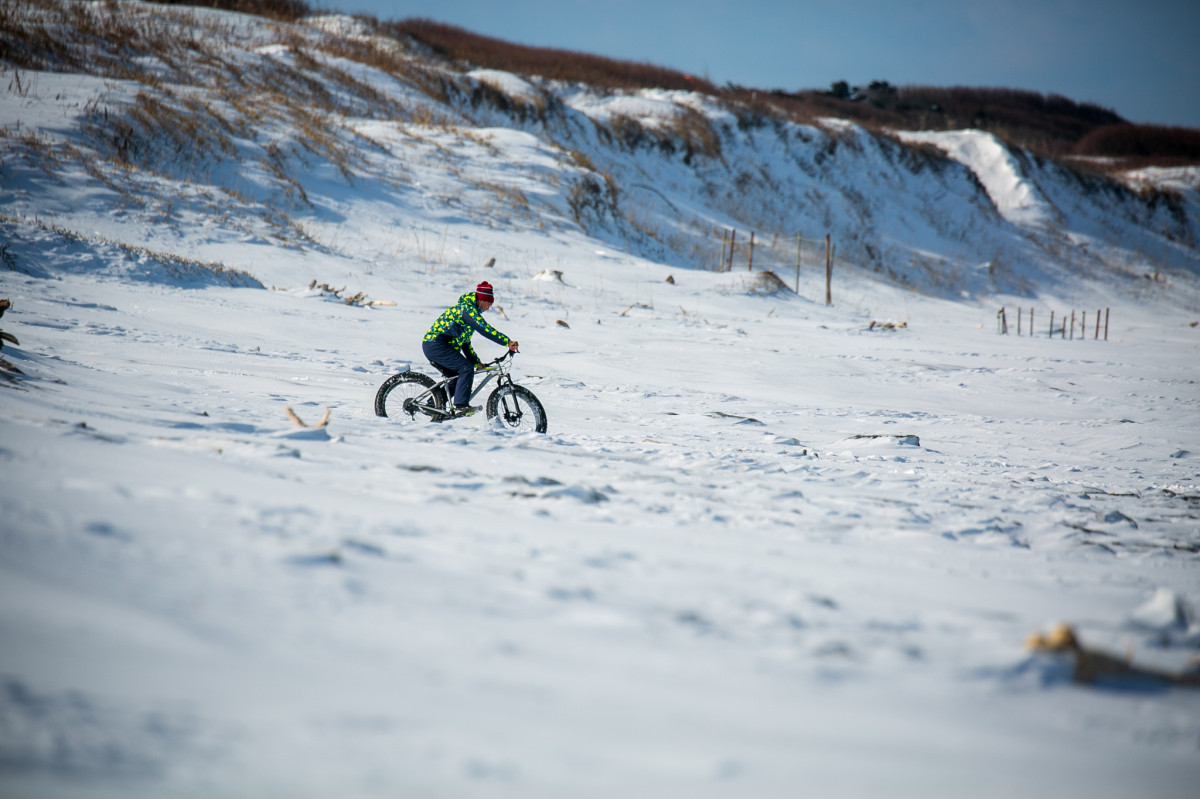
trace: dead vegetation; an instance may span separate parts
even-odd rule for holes
[[[1114,159],[1122,166],[1200,164],[1200,130],[1131,124],[1109,109],[1056,95],[1008,88],[896,86],[880,79],[860,87],[837,81],[827,90],[760,89],[728,84],[721,88],[704,79],[669,68],[558,49],[520,45],[426,19],[381,22],[365,14],[356,18],[374,32],[371,38],[318,37],[292,50],[301,59],[307,47],[384,71],[441,103],[462,92],[475,104],[485,103],[507,111],[545,115],[547,107],[511,108],[511,99],[485,86],[465,87],[405,54],[412,41],[458,68],[475,66],[581,84],[609,92],[652,88],[698,92],[718,99],[734,112],[741,127],[758,127],[777,119],[812,125],[820,117],[848,118],[870,129],[945,130],[976,128],[991,132],[1012,144],[1050,158],[1084,157]],[[177,15],[129,14],[127,4],[56,2],[52,0],[22,0],[22,4],[41,8],[48,24],[29,27],[26,16],[15,13],[16,0],[0,0],[0,35],[8,45],[7,62],[25,69],[80,69],[107,76],[147,81],[183,81],[181,66],[202,61],[221,71],[232,67],[207,45],[206,27],[182,6],[205,6],[259,15],[283,23],[296,22],[319,11],[303,0],[167,0],[181,7]],[[687,154],[713,155],[715,139],[685,113],[676,132]],[[336,77],[360,106],[396,113],[379,94],[345,74]],[[150,69],[133,57],[152,53],[156,61]],[[329,68],[313,60],[304,67]],[[78,32],[73,39],[61,35],[70,29]],[[324,105],[337,101],[327,98],[314,98]],[[632,131],[618,131],[618,138],[628,138]]]
[[[0,356],[0,375],[6,383],[0,383],[0,385],[15,385],[20,377],[24,376],[24,372],[4,357]],[[4,342],[8,342],[19,347],[19,340],[13,335],[0,329],[0,350],[3,350]],[[0,301],[0,318],[12,307],[10,299],[3,297]]]
[[[306,428],[310,426],[301,419],[293,410],[290,406],[284,408],[285,414],[295,426]],[[331,410],[326,408],[322,418],[312,426],[315,429],[321,429],[326,427],[329,423],[331,416]]]
[[[706,80],[674,70],[647,63],[625,61],[559,49],[525,46],[478,34],[453,26],[426,19],[407,19],[402,21],[382,24],[384,28],[397,34],[413,38],[448,60],[525,75],[536,75],[552,80],[585,84],[596,88],[612,90],[650,88],[673,89],[716,94],[718,89]]]
[[[334,290],[328,283],[318,283],[314,278],[309,284],[307,289],[320,291],[322,295],[334,298],[347,304],[361,307],[384,306],[395,306],[396,302],[381,300],[369,300],[365,292],[360,291],[350,295],[345,295],[346,286]]]
[[[1081,157],[1111,159],[1116,160],[1122,168],[1137,168],[1147,166],[1180,166],[1200,163],[1200,130],[1172,127],[1122,123],[1104,126],[1093,130],[1076,142],[1072,154]]]
[[[1131,686],[1148,683],[1166,685],[1200,687],[1200,660],[1187,670],[1175,672],[1135,662],[1132,649],[1121,656],[1083,645],[1074,629],[1068,625],[1059,624],[1049,634],[1037,633],[1030,635],[1026,642],[1026,649],[1033,652],[1066,657],[1072,659],[1072,678],[1074,682],[1087,685]]]
[[[135,207],[147,205],[139,186],[145,176],[163,176],[189,183],[199,176],[273,227],[279,237],[309,243],[286,212],[308,205],[301,172],[322,160],[336,168],[348,185],[370,155],[389,150],[340,121],[345,118],[379,118],[400,121],[411,110],[361,77],[356,61],[384,69],[402,83],[445,100],[448,87],[431,69],[404,57],[404,46],[394,39],[375,37],[365,41],[320,34],[317,30],[285,25],[260,27],[253,34],[184,6],[170,11],[138,4],[0,0],[0,38],[6,43],[4,68],[11,92],[23,97],[34,90],[32,72],[75,72],[101,78],[133,82],[143,87],[129,99],[114,99],[125,92],[98,92],[87,101],[78,133],[48,137],[21,130],[0,130],[0,147],[20,153],[55,178],[72,161]],[[305,3],[264,3],[218,2],[209,4],[289,22],[308,13]],[[257,58],[235,58],[229,49],[247,35],[256,36]],[[272,196],[252,188],[262,184],[251,173],[256,168],[273,179],[279,190]],[[273,122],[292,135],[280,137],[264,129]],[[235,214],[231,221],[244,228],[247,214]]]

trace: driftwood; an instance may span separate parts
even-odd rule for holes
[[[1,330],[0,331],[0,348],[3,348],[3,341],[9,341],[15,345],[19,345],[19,341],[12,335]],[[0,318],[11,306],[11,301],[7,298],[2,298],[0,301]]]
[[[1179,686],[1200,687],[1200,669],[1195,668],[1177,673],[1151,667],[1137,665],[1132,662],[1132,652],[1128,652],[1125,657],[1120,657],[1098,650],[1084,647],[1073,629],[1069,625],[1059,624],[1049,634],[1035,633],[1026,640],[1026,648],[1031,651],[1056,654],[1065,654],[1074,657],[1073,680],[1078,683],[1091,685],[1099,681],[1107,683],[1149,680]]]
[[[302,427],[309,427],[306,423],[298,417],[291,407],[285,407],[285,413],[290,420],[296,425]],[[331,411],[327,407],[324,414],[319,422],[314,425],[315,428],[323,428],[327,426],[330,420]]]
[[[317,289],[338,299],[349,305],[354,305],[366,307],[373,306],[396,306],[395,301],[373,300],[368,300],[366,294],[360,291],[351,296],[341,296],[346,289],[345,285],[339,289],[335,289],[326,283],[318,283],[314,278],[309,285],[309,290]]]
[[[562,270],[543,270],[533,277],[533,280],[552,282],[564,283],[563,274]]]
[[[22,371],[8,360],[0,357],[0,377],[12,384],[18,381],[13,375],[25,375]],[[3,349],[3,341],[8,341],[15,345],[19,345],[19,341],[15,336],[0,330],[0,349]],[[0,317],[11,308],[11,301],[7,298],[0,298]]]

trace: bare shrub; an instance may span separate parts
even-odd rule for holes
[[[718,158],[721,153],[720,136],[713,127],[708,117],[692,107],[678,104],[679,113],[672,121],[670,129],[682,141],[684,150],[684,162],[690,164],[696,155],[712,159]]]
[[[609,119],[607,128],[614,140],[629,150],[635,150],[641,146],[651,146],[656,143],[657,136],[637,119],[623,114],[614,114]]]
[[[615,218],[618,213],[618,195],[615,183],[609,174],[604,176],[604,181],[597,180],[596,176],[590,173],[585,173],[570,186],[566,197],[573,219],[585,230],[594,222],[601,222],[609,218]]]
[[[161,4],[206,7],[255,15],[283,22],[294,22],[312,14],[312,7],[303,0],[154,0]]]
[[[821,117],[834,117],[852,120],[878,134],[887,129],[922,130],[953,130],[973,127],[991,132],[1009,143],[1053,158],[1072,154],[1076,142],[1097,128],[1125,122],[1115,112],[1089,103],[1078,103],[1058,95],[1003,88],[892,86],[885,81],[875,81],[866,87],[844,87],[838,84],[829,91],[804,90],[795,92],[755,90],[731,85],[722,92],[722,98],[733,105],[743,127],[772,114],[802,124],[812,124]]]
[[[582,170],[587,171],[595,171],[594,163],[588,154],[578,150],[572,149],[567,149],[566,154],[573,164]]]
[[[460,28],[426,19],[407,19],[399,22],[385,23],[383,27],[419,41],[447,59],[520,74],[539,75],[548,79],[587,84],[598,88],[621,89],[652,88],[697,91],[717,95],[717,89],[709,82],[684,73],[650,64],[624,61],[564,50],[526,46],[472,33]]]
[[[1180,165],[1200,163],[1200,130],[1178,127],[1126,124],[1116,124],[1097,128],[1078,141],[1074,148],[1074,155],[1083,156],[1121,159],[1124,166],[1137,165],[1147,163]]]

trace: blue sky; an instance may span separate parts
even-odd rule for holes
[[[905,3],[870,0],[694,0],[689,2],[637,0],[312,0],[313,7],[371,14],[382,20],[426,17],[510,41],[652,63],[705,77],[719,86],[729,82],[760,89],[823,89],[839,79],[856,86],[883,79],[897,85],[1008,87],[1057,94],[1109,108],[1133,122],[1200,127],[1200,0],[911,0]]]

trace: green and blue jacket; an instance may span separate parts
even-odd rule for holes
[[[470,343],[472,335],[476,331],[487,338],[503,346],[508,346],[510,338],[501,333],[486,322],[478,306],[475,292],[468,292],[460,297],[456,304],[441,314],[423,338],[425,342],[440,340],[461,351],[474,363],[481,362]]]

